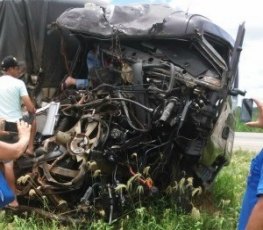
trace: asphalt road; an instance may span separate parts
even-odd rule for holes
[[[240,132],[236,132],[235,135],[233,150],[238,150],[240,149],[248,151],[256,151],[256,152],[260,151],[263,147],[263,133],[252,133]]]

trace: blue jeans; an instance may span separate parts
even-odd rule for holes
[[[83,89],[87,88],[88,84],[88,80],[86,79],[76,79],[76,88],[79,89]]]
[[[263,150],[261,150],[261,152],[251,161],[250,172],[247,179],[247,185],[245,193],[243,199],[242,207],[241,208],[238,226],[238,230],[245,230],[250,216],[252,211],[254,207],[257,202],[258,198],[259,195],[263,194],[263,172],[262,168],[263,164]]]

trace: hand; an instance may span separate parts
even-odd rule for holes
[[[263,102],[261,102],[258,100],[254,98],[253,99],[257,106],[259,112],[258,117],[256,121],[247,122],[246,125],[252,127],[259,128],[263,128]]]
[[[26,122],[22,120],[20,121],[18,121],[17,124],[18,133],[19,139],[24,139],[28,141],[29,141],[31,129],[31,125]]]

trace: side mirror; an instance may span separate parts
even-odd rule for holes
[[[245,96],[245,94],[248,92],[244,91],[240,90],[241,89],[234,88],[230,90],[229,89],[228,94],[232,96],[236,96],[240,95]]]
[[[253,104],[253,99],[246,98],[242,100],[242,105],[240,115],[240,121],[243,122],[248,122],[252,120]]]

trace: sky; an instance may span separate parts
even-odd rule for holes
[[[240,74],[239,89],[247,91],[246,97],[254,97],[263,100],[263,25],[263,13],[260,4],[260,0],[241,1],[239,0],[220,0],[216,1],[210,0],[101,0],[106,2],[119,5],[124,4],[147,3],[164,3],[168,4],[176,9],[180,9],[188,12],[201,14],[207,17],[226,31],[235,39],[239,24],[245,23],[246,32],[239,64],[239,76]],[[241,100],[243,97],[239,97]]]

